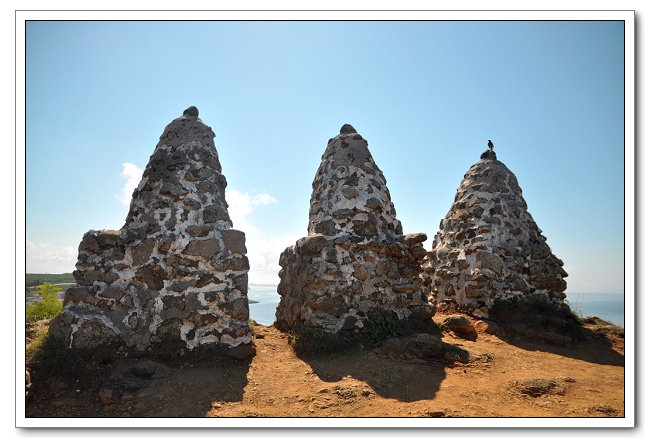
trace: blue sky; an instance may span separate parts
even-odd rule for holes
[[[499,158],[516,174],[531,213],[568,272],[569,292],[623,292],[624,203],[623,22],[455,22],[29,22],[26,35],[27,179],[27,272],[70,272],[75,268],[76,248],[85,230],[121,227],[129,207],[120,198],[139,178],[165,126],[191,104],[199,107],[201,117],[216,133],[215,141],[228,183],[227,194],[235,226],[247,232],[252,282],[276,283],[279,252],[306,232],[311,184],[328,139],[336,135],[342,123],[350,123],[367,139],[374,158],[386,176],[396,210],[406,232],[427,232],[429,249],[439,223],[449,209],[464,173],[476,162],[490,137]]]

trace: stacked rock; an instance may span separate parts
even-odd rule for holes
[[[252,351],[252,334],[248,324],[247,272],[249,268],[243,232],[232,229],[225,198],[226,178],[222,175],[212,129],[198,119],[198,109],[191,107],[166,127],[134,193],[125,225],[119,230],[88,231],[83,237],[74,274],[77,285],[66,291],[64,312],[51,322],[50,333],[74,349],[87,350],[100,346],[124,346],[135,351],[154,349],[161,351],[207,349],[241,354]]]
[[[368,149],[368,143],[352,126],[345,124],[337,136],[329,141],[313,183],[307,236],[298,240],[295,245],[287,248],[280,256],[280,283],[277,290],[282,298],[276,312],[276,326],[284,331],[300,329],[303,325],[309,325],[331,333],[358,332],[373,319],[379,317],[392,319],[396,322],[418,322],[430,320],[434,311],[422,290],[420,261],[426,253],[421,243],[427,238],[424,234],[403,235],[383,174],[376,165]]]
[[[478,317],[484,317],[496,299],[531,299],[545,300],[559,304],[564,300],[567,274],[563,268],[563,262],[552,254],[541,231],[527,210],[527,206],[515,176],[502,162],[498,161],[493,151],[487,151],[482,154],[480,161],[472,166],[466,174],[457,191],[453,205],[446,216],[440,223],[440,229],[434,239],[432,251],[424,260],[425,279],[431,299],[438,303],[453,302],[469,309]]]

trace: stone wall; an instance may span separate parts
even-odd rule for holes
[[[125,225],[119,230],[88,231],[81,242],[74,276],[78,285],[66,291],[64,312],[51,322],[51,334],[65,341],[70,348],[88,350],[100,346],[124,346],[137,351],[152,349],[169,351],[181,348],[188,350],[206,348],[229,351],[237,346],[240,353],[251,347],[252,334],[248,324],[247,272],[249,268],[243,232],[232,229],[225,198],[226,179],[223,175],[214,143],[214,132],[198,118],[198,109],[191,107],[166,127],[133,195]]]
[[[276,326],[283,330],[295,330],[307,324],[332,333],[344,331],[359,332],[374,318],[381,316],[399,321],[429,321],[435,311],[422,292],[420,260],[426,253],[421,243],[427,238],[424,234],[403,235],[383,174],[376,165],[368,149],[367,141],[349,125],[344,125],[338,135],[329,141],[314,180],[309,214],[308,235],[286,249],[280,256],[280,282],[278,289],[281,300],[276,312]]]
[[[430,298],[438,303],[452,302],[473,309],[475,316],[484,317],[495,299],[524,298],[535,298],[560,303],[565,299],[566,275],[562,261],[553,255],[541,231],[530,214],[515,176],[502,162],[498,161],[493,151],[486,151],[479,162],[473,165],[465,175],[457,191],[452,207],[440,224],[440,228],[433,242],[432,252],[424,259],[425,280]]]

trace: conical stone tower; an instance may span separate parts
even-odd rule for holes
[[[276,326],[282,330],[296,330],[306,324],[331,333],[360,332],[374,319],[391,319],[396,322],[421,322],[431,319],[435,309],[427,302],[419,276],[421,271],[419,260],[427,253],[421,245],[427,235],[415,234],[404,236],[383,175],[370,154],[366,140],[350,125],[344,125],[338,135],[329,141],[313,183],[309,214],[308,235],[286,249],[280,256],[280,282],[278,289],[281,300],[276,312]]]
[[[485,317],[495,299],[531,299],[544,300],[560,304],[565,298],[566,283],[563,278],[567,277],[562,261],[552,254],[544,236],[527,210],[527,206],[515,176],[503,163],[497,160],[495,152],[488,150],[482,154],[480,161],[472,166],[466,174],[457,191],[452,207],[440,224],[440,229],[433,242],[432,252],[426,257],[423,265],[431,299],[438,303],[452,302],[472,310],[477,317]]]
[[[249,267],[243,233],[232,228],[225,199],[226,178],[222,175],[212,129],[198,119],[198,109],[191,107],[166,127],[134,193],[125,225],[119,230],[88,231],[83,237],[74,274],[78,285],[66,291],[64,312],[52,322],[50,332],[73,349],[88,350],[98,347],[122,346],[135,351],[152,350],[170,353],[177,350],[214,349],[239,356],[250,354],[252,337],[248,322],[247,274]]]

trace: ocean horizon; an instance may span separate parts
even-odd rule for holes
[[[595,316],[624,328],[624,294],[616,293],[580,293],[566,292],[567,297],[566,301],[578,316],[582,317]]]
[[[595,316],[624,328],[624,294],[608,293],[579,293],[569,292],[566,300],[573,310],[581,317]],[[250,284],[248,298],[258,303],[250,303],[250,318],[263,325],[271,325],[275,320],[275,310],[280,301],[280,297],[277,293],[277,285],[267,284]]]

